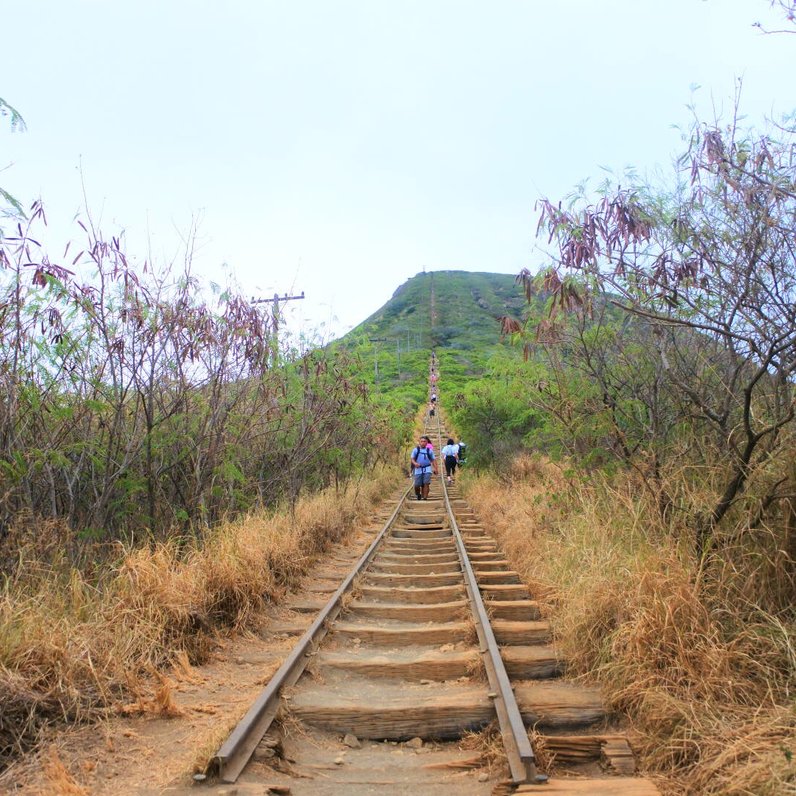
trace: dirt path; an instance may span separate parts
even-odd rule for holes
[[[190,786],[192,774],[204,765],[273,674],[295,642],[295,631],[309,624],[324,592],[318,590],[328,583],[330,566],[348,569],[363,552],[381,526],[377,517],[346,543],[337,544],[303,579],[302,586],[279,607],[274,606],[267,611],[258,632],[219,640],[208,662],[200,667],[181,666],[167,675],[159,703],[167,702],[172,716],[162,714],[155,694],[163,684],[153,681],[151,693],[142,695],[141,704],[126,706],[127,715],[117,715],[99,725],[58,732],[38,755],[14,765],[0,777],[0,793],[29,794],[148,794],[174,793]],[[287,602],[294,604],[300,610],[288,610]]]

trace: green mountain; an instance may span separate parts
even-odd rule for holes
[[[346,338],[383,337],[396,341],[403,340],[409,351],[412,346],[428,348],[434,347],[468,350],[499,344],[500,332],[499,316],[508,315],[519,319],[525,304],[524,294],[512,275],[461,271],[440,271],[418,274],[400,286],[386,304],[348,334]]]
[[[526,305],[524,294],[513,275],[462,271],[437,271],[415,275],[400,286],[385,305],[335,343],[359,357],[365,373],[378,392],[388,393],[415,403],[424,400],[426,392],[425,374],[432,348],[436,351],[447,378],[480,375],[499,348],[511,356],[518,356],[517,351],[501,340],[499,317],[507,315],[520,320]]]

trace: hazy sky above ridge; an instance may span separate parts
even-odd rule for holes
[[[193,270],[203,278],[223,283],[230,272],[248,296],[305,290],[306,300],[289,304],[289,327],[341,334],[379,308],[402,282],[422,270],[456,269],[512,273],[537,264],[534,203],[541,195],[558,200],[586,177],[597,184],[609,169],[666,167],[681,144],[675,124],[688,125],[692,100],[704,118],[730,110],[738,78],[743,78],[742,110],[753,124],[796,108],[796,36],[765,36],[751,24],[785,27],[765,0],[527,0],[388,2],[377,0],[225,0],[29,0],[24,3],[3,2],[3,67],[0,96],[21,112],[29,128],[23,133],[0,127],[0,185],[26,204],[41,195],[48,211],[50,255],[56,262],[68,237],[78,242],[80,229],[70,222],[85,202],[108,235],[124,230],[130,254],[160,262],[175,258],[194,218],[199,223]]]

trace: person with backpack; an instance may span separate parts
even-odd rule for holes
[[[459,453],[459,445],[455,444],[453,438],[449,438],[446,445],[442,448],[441,453],[444,463],[447,480],[448,485],[452,483],[452,478],[455,472],[456,467],[458,463]]]
[[[419,442],[412,452],[411,459],[412,465],[414,469],[414,491],[418,500],[427,500],[429,494],[432,471],[435,476],[438,472],[436,460],[433,452],[429,447],[430,439],[424,435],[420,437]]]

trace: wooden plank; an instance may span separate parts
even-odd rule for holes
[[[314,685],[297,689],[288,703],[295,715],[306,723],[342,734],[351,732],[359,738],[396,740],[416,736],[424,738],[458,738],[463,731],[483,727],[494,718],[494,709],[485,688],[446,684],[443,688],[392,685],[378,685],[378,692],[361,693],[364,689],[354,685],[347,691],[324,691],[322,686]],[[517,700],[525,723],[541,727],[584,726],[602,719],[605,714],[598,694],[593,690],[570,685],[553,683],[516,687]]]
[[[397,539],[385,541],[381,549],[385,552],[393,553],[398,552],[409,552],[413,554],[434,553],[450,553],[451,549],[455,551],[455,544],[451,536],[447,539]]]
[[[480,572],[497,572],[506,571],[510,568],[508,562],[503,558],[499,558],[490,561],[476,560],[471,559],[472,565],[476,574]]]
[[[368,568],[367,572],[401,574],[447,574],[456,572],[461,573],[461,567],[458,560],[441,563],[406,563],[384,562],[381,561],[372,563]]]
[[[538,679],[556,677],[562,673],[564,666],[554,647],[550,645],[541,644],[533,646],[508,646],[501,649],[501,656],[509,676],[514,680],[529,679]]]
[[[495,572],[483,571],[474,568],[475,573],[480,587],[483,585],[514,584],[520,584],[521,582],[518,572],[508,570],[508,571]]]
[[[367,583],[376,586],[384,587],[388,586],[426,588],[430,587],[451,586],[458,584],[463,584],[463,576],[460,570],[445,574],[402,574],[398,573],[392,574],[367,571],[364,576]]]
[[[543,644],[549,642],[551,638],[549,623],[545,621],[517,621],[493,620],[492,625],[495,636],[500,645],[524,645]]]
[[[598,735],[553,735],[545,733],[543,737],[543,741],[546,752],[555,758],[556,763],[571,764],[580,764],[600,760],[603,737]]]
[[[463,585],[420,588],[381,587],[366,585],[361,586],[357,590],[361,596],[369,601],[377,601],[393,603],[401,602],[416,604],[423,604],[444,603],[458,600],[465,593]]]
[[[363,642],[386,646],[417,645],[434,645],[464,641],[468,639],[472,631],[472,626],[465,622],[429,623],[413,625],[408,623],[404,626],[386,627],[375,625],[344,622],[336,622],[331,629],[335,637],[347,639],[359,638]]]
[[[526,584],[479,584],[480,591],[485,600],[509,600],[528,599],[530,595]]]
[[[384,619],[417,622],[435,621],[440,622],[462,619],[469,616],[468,605],[465,599],[445,603],[425,604],[392,604],[355,600],[348,607],[348,611],[351,615],[367,617],[373,619]]]
[[[300,613],[318,613],[326,604],[327,600],[317,599],[319,600],[299,600],[291,601],[285,604],[285,607],[293,611]]]
[[[263,636],[277,635],[278,636],[301,636],[307,629],[311,622],[311,618],[307,616],[305,622],[297,621],[275,621],[269,622],[263,632]]]
[[[332,700],[321,695],[308,696],[299,690],[288,703],[293,714],[305,723],[341,734],[349,732],[361,739],[379,739],[400,740],[414,737],[447,739],[460,737],[466,731],[482,729],[494,718],[494,709],[483,688],[471,692],[439,693],[428,687],[421,696],[413,694],[409,697],[399,698],[384,696],[378,700],[378,704],[368,704],[362,700]]]
[[[338,581],[325,581],[310,583],[302,587],[304,591],[316,593],[330,594],[336,591],[341,584],[343,577]]]
[[[487,609],[489,614],[492,619],[496,619],[522,621],[536,621],[540,619],[541,614],[538,602],[526,599],[524,600],[490,600],[487,605]]]
[[[409,656],[405,655],[382,655],[323,652],[315,659],[320,666],[346,670],[353,673],[372,677],[399,678],[408,681],[419,681],[423,679],[438,681],[453,679],[478,671],[481,665],[481,657],[475,649],[462,651],[455,650],[444,653],[433,650]]]
[[[451,538],[451,531],[442,529],[424,529],[420,530],[406,529],[393,529],[391,537],[395,539],[426,540],[430,539],[434,540]]]
[[[576,778],[552,778],[542,786],[536,785],[522,785],[514,792],[518,794],[552,794],[556,796],[580,796],[585,793],[591,796],[660,796],[660,790],[648,779],[636,777]]]
[[[425,523],[442,521],[446,516],[446,512],[442,511],[440,506],[418,505],[417,503],[407,504],[406,510],[403,511],[399,519],[400,521],[425,522]]]
[[[571,727],[579,727],[588,726],[607,717],[600,690],[558,681],[543,681],[532,683],[528,682],[517,684],[514,690],[524,722],[529,726],[536,726],[540,728]]]
[[[438,553],[416,553],[411,551],[399,552],[379,553],[374,559],[374,561],[389,563],[393,562],[402,563],[436,563],[459,562],[458,555],[453,548],[451,552],[445,551]]]
[[[635,756],[626,738],[622,736],[605,739],[601,746],[601,759],[608,768],[621,775],[630,775],[636,773],[636,761]]]

